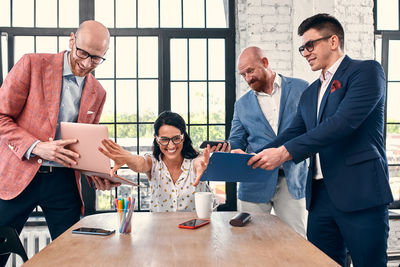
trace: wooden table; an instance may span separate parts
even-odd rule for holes
[[[210,224],[194,230],[178,228],[178,224],[195,217],[195,213],[137,213],[132,217],[132,234],[121,234],[117,232],[109,236],[97,236],[72,234],[70,230],[80,227],[99,227],[109,229],[116,229],[118,222],[116,213],[99,214],[85,217],[25,263],[23,267],[36,266],[50,266],[54,267],[71,266],[162,266],[230,266],[306,266],[339,266],[321,251],[290,228],[275,216],[263,214],[252,214],[252,220],[244,227],[233,227],[228,222],[237,212],[213,212]]]

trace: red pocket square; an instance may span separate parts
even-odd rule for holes
[[[341,84],[340,81],[336,80],[335,79],[332,83],[330,90],[330,93],[332,93],[336,90],[341,88]]]

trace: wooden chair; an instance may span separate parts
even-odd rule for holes
[[[1,226],[0,229],[0,255],[10,253],[14,253],[20,256],[25,263],[28,259],[27,255],[18,235],[17,231],[13,228],[8,226]]]

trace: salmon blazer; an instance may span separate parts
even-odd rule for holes
[[[29,184],[36,174],[43,160],[35,156],[27,160],[23,155],[36,140],[45,141],[55,137],[60,101],[64,52],[57,54],[27,54],[22,57],[9,73],[0,89],[0,154],[3,159],[0,163],[0,198],[4,200],[12,199],[19,195]],[[93,75],[89,74],[86,79],[81,98],[78,122],[85,123],[98,123],[106,97],[106,92]],[[76,183],[81,194],[80,174],[76,172]]]

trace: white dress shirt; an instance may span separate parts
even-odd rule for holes
[[[318,119],[321,102],[324,95],[334,75],[341,63],[345,56],[344,54],[343,56],[338,59],[325,73],[325,75],[323,75],[321,71],[320,79],[321,83],[321,84],[318,96],[317,114],[316,115]],[[314,174],[314,179],[322,179],[323,177],[320,161],[319,153],[317,153],[315,157],[315,162],[316,166]]]
[[[277,74],[276,74],[273,85],[273,89],[271,93],[272,94],[268,94],[263,92],[255,92],[258,102],[263,113],[265,117],[274,131],[277,136],[278,132],[279,112],[280,107],[281,91],[281,77]]]

